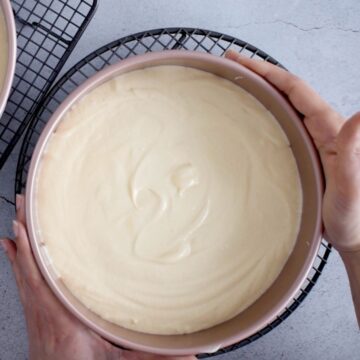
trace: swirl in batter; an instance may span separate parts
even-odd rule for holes
[[[209,73],[179,66],[159,66],[125,74],[101,85],[76,104],[66,115],[50,139],[38,175],[37,210],[40,233],[54,267],[73,294],[89,308],[105,319],[130,329],[153,334],[174,334],[189,333],[207,328],[232,318],[254,302],[276,279],[294,246],[298,232],[302,205],[302,194],[297,167],[288,140],[272,115],[253,97],[234,84]]]

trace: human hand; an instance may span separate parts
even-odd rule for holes
[[[15,243],[8,239],[2,239],[1,243],[10,261],[15,276],[21,299],[24,308],[29,340],[29,360],[36,360],[99,360],[103,359],[132,360],[194,360],[196,357],[164,357],[132,351],[121,350],[107,342],[84,325],[62,306],[45,282],[36,265],[29,243],[25,225],[25,219],[24,196],[17,196],[16,203],[17,210],[16,221],[14,221],[14,232],[16,239]]]
[[[231,50],[226,53],[226,57],[239,63],[263,77],[280,91],[284,93],[295,108],[304,115],[304,123],[314,142],[319,152],[326,179],[326,186],[323,204],[323,220],[325,228],[325,235],[328,241],[340,252],[354,252],[360,250],[360,113],[356,114],[347,121],[333,109],[305,82],[289,72],[267,62],[250,59]]]

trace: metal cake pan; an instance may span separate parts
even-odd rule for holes
[[[7,50],[8,54],[7,59],[7,64],[6,68],[4,81],[2,87],[0,84],[0,118],[3,113],[9,96],[12,85],[14,74],[15,73],[16,55],[17,40],[14,16],[10,1],[11,0],[0,0],[0,11],[3,15],[5,22],[6,33],[7,43]]]
[[[120,346],[161,355],[183,355],[214,352],[219,349],[238,342],[257,332],[272,321],[282,312],[300,289],[312,266],[320,245],[322,233],[321,213],[323,190],[323,176],[317,152],[299,116],[284,96],[262,78],[239,64],[224,58],[202,53],[175,50],[137,56],[108,67],[89,79],[79,87],[60,105],[47,124],[39,139],[32,158],[26,188],[26,216],[31,245],[38,265],[45,279],[62,304],[79,319],[93,330],[111,342]],[[256,98],[273,114],[288,137],[299,171],[303,193],[303,209],[299,234],[293,251],[279,276],[267,291],[253,304],[233,319],[208,329],[185,335],[150,335],[129,330],[109,322],[92,312],[76,299],[57,276],[38,237],[36,214],[36,176],[48,142],[66,112],[80,99],[97,86],[121,74],[135,70],[158,65],[177,65],[190,67],[213,73],[229,80],[246,90]]]

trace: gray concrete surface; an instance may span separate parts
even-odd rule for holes
[[[72,56],[67,67],[101,45],[124,35],[147,29],[170,26],[181,26],[200,27],[225,32],[250,42],[274,56],[290,69],[308,81],[336,108],[347,116],[360,108],[360,73],[359,69],[360,47],[360,2],[356,0],[278,0],[274,1],[216,0],[99,0],[100,4],[96,15]],[[237,351],[215,358],[221,360],[242,359],[269,360],[288,359],[293,360],[304,359],[331,360],[360,358],[360,340],[344,269],[338,256],[334,253],[314,290],[299,309],[279,327],[255,342]],[[2,251],[0,249],[0,360],[21,360],[27,358],[27,340],[23,316],[11,270]],[[7,200],[12,199],[17,150],[15,150],[5,167],[0,173],[0,235],[11,235],[11,219],[14,213]]]

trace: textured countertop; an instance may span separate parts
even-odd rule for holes
[[[131,33],[154,28],[180,26],[198,27],[223,32],[247,41],[272,55],[289,69],[305,79],[340,112],[347,116],[360,109],[360,22],[360,2],[356,0],[296,0],[292,1],[284,0],[271,1],[219,0],[101,0],[97,12],[66,66],[67,68],[94,49],[110,41]],[[346,359],[360,359],[360,336],[354,314],[345,272],[337,253],[332,253],[323,274],[312,292],[300,307],[281,325],[257,341],[235,352],[214,358],[220,360],[241,359],[270,360],[287,359],[291,360],[306,359],[329,360]],[[0,249],[0,360],[21,360],[27,358],[27,341],[24,320],[13,276],[4,254]],[[11,221],[14,211],[8,201],[12,199],[17,152],[16,148],[0,174],[0,235],[11,235]]]

